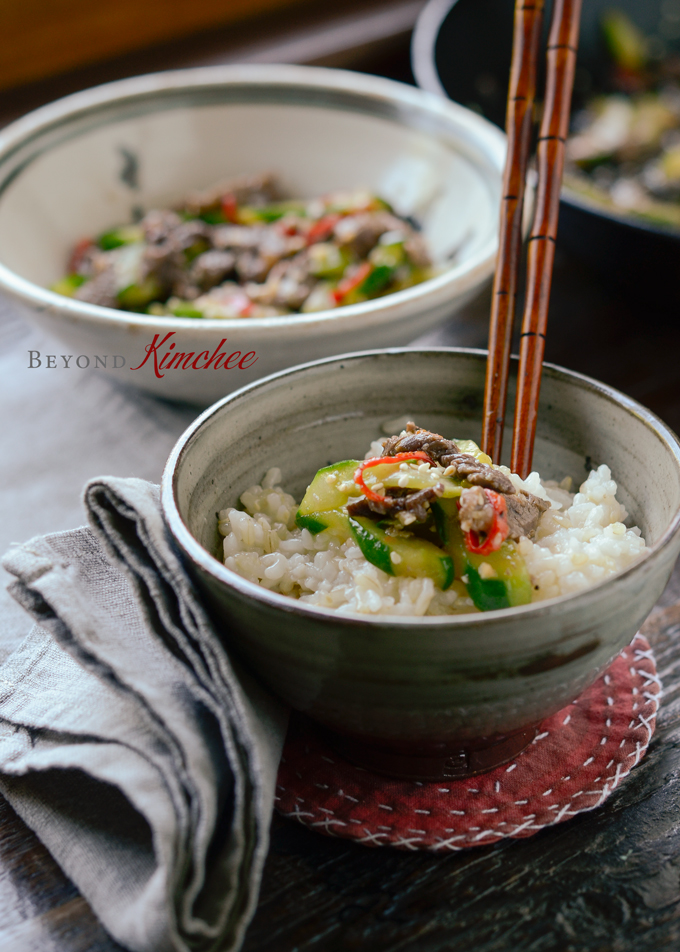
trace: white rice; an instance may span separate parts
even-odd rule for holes
[[[458,580],[444,593],[428,578],[392,577],[367,561],[352,538],[342,543],[326,531],[314,536],[306,529],[299,530],[294,523],[299,503],[281,488],[281,470],[269,469],[261,484],[250,487],[239,499],[245,511],[229,508],[218,513],[219,530],[224,537],[224,564],[248,580],[306,603],[346,613],[417,616],[450,614],[477,611]],[[579,592],[624,569],[644,553],[646,546],[638,528],[625,528],[626,510],[615,498],[617,487],[606,464],[600,466],[590,474],[575,496],[566,490],[570,481],[543,484],[535,471],[524,481],[504,468],[517,486],[551,501],[552,508],[543,514],[533,541],[523,537],[519,545],[534,586],[533,601]],[[379,455],[383,446],[376,444],[367,455]]]

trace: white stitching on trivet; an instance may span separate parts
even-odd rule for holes
[[[377,804],[380,809],[388,810],[389,811],[393,811],[394,808],[388,805],[382,804]]]
[[[320,755],[322,760],[323,760],[331,764],[335,764],[335,761],[328,757],[324,755]]]
[[[369,829],[364,828],[367,835],[357,841],[360,843],[367,843],[371,842],[378,846],[386,845],[377,841],[380,837],[384,837],[388,835],[387,833],[370,833]]]
[[[469,839],[469,833],[476,832],[476,836],[468,841],[476,842],[488,836],[495,836],[499,838],[506,838],[515,836],[526,829],[539,830],[555,824],[565,816],[571,816],[598,807],[628,774],[633,767],[623,770],[623,765],[618,763],[613,776],[607,778],[602,790],[579,791],[573,795],[569,803],[564,805],[547,824],[534,824],[535,814],[523,818],[524,822],[515,826],[514,830],[509,833],[498,832],[498,826],[508,826],[506,820],[499,823],[494,830],[480,830],[480,827],[470,827],[467,834],[458,834],[447,839],[438,838],[439,842],[430,845],[426,848],[433,851],[442,849],[457,850],[463,848],[454,844],[453,840]],[[638,763],[648,744],[651,737],[650,724],[655,718],[659,703],[659,695],[644,691],[644,695],[655,710],[647,717],[642,714],[638,714],[639,722],[636,729],[645,727],[648,733],[647,742],[644,746],[636,740],[636,750],[627,756],[636,758],[634,766]],[[583,795],[598,797],[593,806],[570,810],[573,800]],[[372,833],[364,826],[366,836],[357,842],[371,842],[378,846],[387,845],[377,841],[387,834],[381,833]],[[407,838],[399,836],[394,845],[416,850],[412,844],[421,842],[421,840],[413,837]],[[283,815],[293,817],[313,816],[313,814],[301,812],[296,803],[295,812]],[[324,821],[313,825],[343,824],[343,821],[334,821],[327,817]],[[641,677],[650,678],[649,672],[642,670],[635,672]],[[634,686],[631,693],[634,697],[641,692]],[[647,683],[656,682],[661,687],[659,679],[652,677]],[[458,815],[465,815],[465,811],[452,811],[450,813]],[[469,792],[479,792],[479,788],[469,788]],[[351,818],[349,822],[357,824],[362,822]],[[595,759],[591,758],[584,763],[585,767]],[[625,737],[618,747],[623,747],[626,742]],[[607,766],[608,770],[614,762],[612,759]],[[518,805],[529,801],[514,801]],[[514,768],[517,764],[512,764],[506,771]],[[535,738],[542,739],[548,732]],[[451,792],[447,787],[440,792]],[[627,658],[625,651],[620,656]],[[637,701],[632,710],[638,708]],[[356,798],[347,797],[357,803]],[[299,802],[304,802],[303,798],[298,798]],[[553,805],[548,809],[553,809],[558,805]],[[564,781],[571,778],[565,776]],[[606,737],[602,739],[606,743]]]
[[[563,725],[567,725],[571,719],[571,714],[568,714],[565,718],[562,723]]]
[[[420,835],[423,836],[427,835],[427,831],[418,829],[411,828],[407,828],[407,832],[415,833]]]
[[[450,789],[448,788],[438,788],[438,792],[450,793]]]
[[[635,730],[639,729],[643,727],[648,731],[647,742],[647,746],[651,739],[654,730],[650,726],[650,722],[654,720],[656,715],[656,710],[646,719],[641,712],[638,716],[640,722],[635,728]]]
[[[544,739],[545,737],[549,736],[549,732],[545,731],[537,735],[532,742],[532,744],[534,744],[540,740]]]
[[[397,840],[394,844],[394,846],[403,846],[414,851],[417,851],[417,847],[410,844],[417,843],[422,842],[422,837],[414,837],[408,838],[399,836]]]
[[[517,768],[517,763],[514,763],[512,764],[506,768],[506,772],[510,772]]]
[[[487,814],[499,812],[499,808],[489,808],[481,811],[482,814]]]
[[[315,822],[309,825],[313,828],[322,827],[329,835],[335,835],[331,829],[331,825],[343,826],[347,826],[346,822],[327,816],[323,820]]]
[[[295,804],[292,812],[283,814],[284,816],[297,819],[302,822],[301,818],[304,816],[309,817],[314,817],[314,813],[300,811],[298,804]]]
[[[654,675],[650,673],[643,669],[638,669],[637,672],[638,675],[647,679],[643,685],[643,689],[647,687],[654,682],[659,688],[659,694],[662,688],[660,679],[658,675]]]
[[[429,849],[433,851],[445,848],[447,849],[459,851],[464,847],[453,845],[455,841],[466,838],[466,834],[459,834],[446,839],[438,838],[439,842],[430,846]]]
[[[501,786],[500,781],[497,780],[494,785],[494,789],[496,793],[500,793]]]
[[[636,766],[639,762],[643,753],[646,748],[642,748],[639,742],[636,742],[636,750],[627,756],[630,757],[635,756],[636,758],[634,766]]]
[[[607,703],[610,707],[611,706],[614,704],[614,701],[612,697],[608,696],[607,699]]]
[[[594,761],[595,757],[591,756],[584,762],[582,766],[585,767],[587,766]]]
[[[316,782],[313,785],[320,789],[327,790],[329,789],[329,785]]]
[[[418,814],[430,815],[431,811],[430,810],[418,809],[414,809],[414,812]]]

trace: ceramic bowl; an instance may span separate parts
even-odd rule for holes
[[[162,501],[166,521],[229,646],[284,701],[332,731],[343,750],[355,761],[389,773],[430,779],[479,771],[511,757],[532,737],[536,725],[582,692],[629,642],[665,587],[680,547],[680,443],[657,417],[634,401],[599,382],[550,365],[545,365],[534,464],[545,479],[571,475],[578,486],[593,466],[607,462],[619,486],[619,497],[650,545],[644,557],[623,572],[582,593],[504,610],[444,617],[373,617],[341,615],[268,591],[231,572],[220,562],[215,512],[238,501],[240,493],[274,465],[283,469],[284,487],[299,499],[316,470],[333,460],[361,457],[370,441],[384,434],[382,423],[406,413],[423,425],[449,436],[479,439],[485,368],[485,352],[444,348],[430,351],[398,350],[350,355],[297,367],[241,390],[208,409],[182,436],[170,456],[163,476]]]
[[[284,367],[353,349],[406,344],[443,321],[478,291],[493,271],[505,137],[500,130],[470,111],[409,86],[372,76],[312,67],[248,65],[194,69],[139,77],[88,90],[39,109],[0,132],[0,288],[14,296],[32,321],[60,340],[52,350],[83,358],[76,366],[98,366],[126,381],[163,396],[206,404],[251,381]],[[188,192],[229,176],[269,169],[279,173],[290,195],[310,198],[332,190],[369,187],[393,202],[397,212],[414,216],[421,224],[441,273],[421,285],[371,301],[315,314],[244,320],[200,320],[146,316],[81,303],[46,290],[64,273],[69,252],[77,240],[130,220],[135,211],[174,204]],[[192,354],[179,370],[155,370],[172,343],[175,353]],[[234,356],[225,369],[200,369],[222,341],[225,354]]]

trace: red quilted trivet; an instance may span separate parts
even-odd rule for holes
[[[638,634],[601,677],[572,704],[544,721],[533,743],[512,762],[477,777],[430,783],[391,780],[356,767],[339,757],[312,729],[298,724],[289,730],[278,775],[276,810],[317,831],[372,846],[388,845],[409,850],[451,851],[491,843],[505,837],[524,837],[601,805],[644,755],[654,729],[661,688],[652,651],[646,639]]]

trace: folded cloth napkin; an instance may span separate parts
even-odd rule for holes
[[[132,951],[238,949],[255,906],[267,845],[277,767],[286,727],[287,713],[228,658],[194,590],[162,521],[158,487],[137,479],[100,478],[87,484],[84,496],[90,527],[37,538],[11,549],[2,563],[16,578],[9,590],[39,623],[0,669],[0,790],[80,890],[112,937]]]

